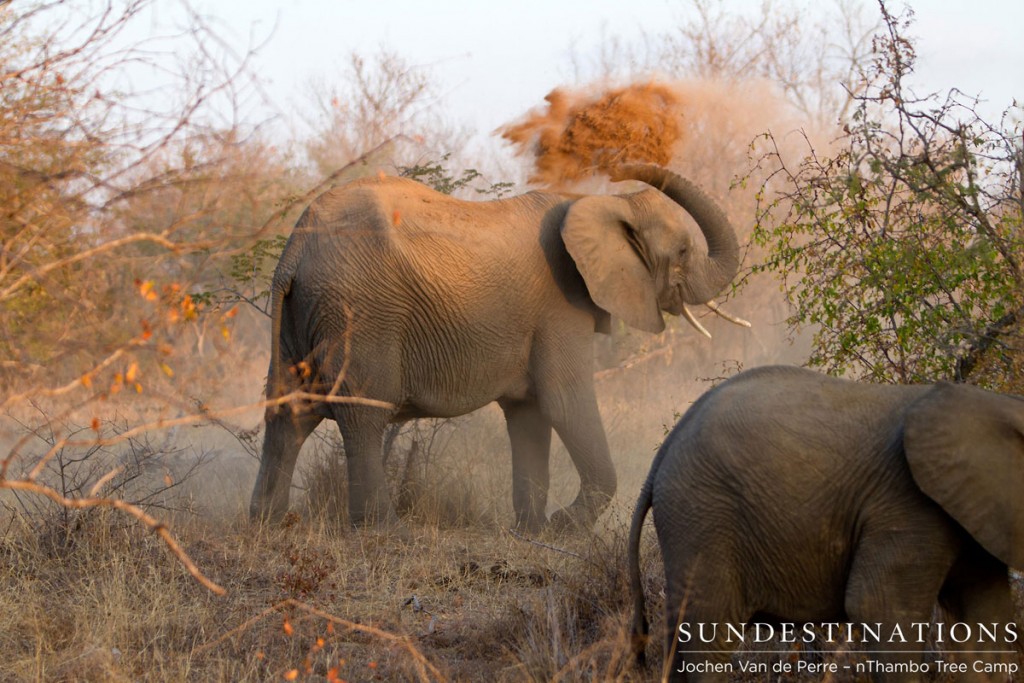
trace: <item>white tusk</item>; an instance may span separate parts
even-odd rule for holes
[[[740,326],[751,328],[752,326],[750,322],[744,319],[737,317],[725,312],[714,301],[710,301],[705,304],[712,312],[728,321]]]
[[[688,323],[692,325],[698,332],[710,339],[712,336],[708,330],[697,321],[685,305],[683,305],[681,313]]]

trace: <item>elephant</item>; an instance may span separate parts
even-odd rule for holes
[[[319,195],[299,218],[278,262],[271,285],[272,335],[263,449],[250,507],[250,517],[274,520],[285,514],[297,455],[304,440],[325,417],[336,421],[347,455],[350,523],[358,525],[400,526],[383,476],[382,436],[388,424],[421,417],[455,417],[496,401],[504,414],[512,451],[512,499],[516,527],[531,533],[545,527],[552,428],[563,441],[581,480],[575,501],[552,516],[554,523],[591,525],[616,492],[616,476],[598,409],[593,380],[593,333],[610,331],[610,315],[633,327],[655,333],[665,329],[662,313],[687,314],[685,306],[709,303],[739,272],[739,249],[735,231],[721,207],[692,181],[654,165],[625,165],[612,179],[641,181],[650,187],[619,195],[583,195],[540,190],[492,201],[464,201],[442,194],[410,179],[380,176],[357,180]],[[702,234],[686,220],[685,210]]]
[[[644,520],[651,509],[665,573],[666,618],[665,669],[671,680],[724,681],[738,643],[756,641],[756,630],[812,634],[842,623],[862,626],[867,671],[881,680],[918,680],[922,663],[936,673],[938,665],[924,653],[929,632],[938,646],[979,650],[1014,650],[1020,641],[1008,568],[1024,568],[1024,399],[962,384],[900,385],[855,382],[796,367],[770,366],[744,371],[703,394],[680,419],[657,452],[638,499],[628,536],[628,569],[634,606],[633,638],[641,662],[648,629],[639,560],[639,546]],[[991,672],[1001,676],[1019,666],[1014,655],[977,654],[956,680],[987,676],[973,670],[975,661],[995,660]],[[954,619],[946,633],[932,617],[935,610]],[[981,632],[982,625],[996,624],[994,637]],[[897,626],[907,635],[906,643],[893,633]]]

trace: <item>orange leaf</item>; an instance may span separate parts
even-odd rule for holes
[[[298,678],[299,672],[297,669],[292,669],[285,673],[283,676],[286,681],[293,681]]]
[[[225,313],[224,317],[228,319],[234,318],[237,314],[240,308],[236,305]]]
[[[97,417],[93,417],[91,421],[91,429],[94,431],[99,432],[100,428],[100,422]]]
[[[288,620],[283,621],[283,631],[287,636],[291,636],[293,634],[294,630],[292,626]]]
[[[186,294],[181,303],[181,308],[183,316],[186,320],[192,320],[196,318],[197,314],[197,307],[190,295]]]
[[[138,375],[138,362],[133,362],[129,367],[124,376],[126,382],[131,383],[135,382]]]
[[[140,291],[140,295],[147,301],[153,301],[157,299],[157,294],[154,289],[154,283],[151,281],[140,282],[136,281]]]
[[[400,225],[401,219],[401,212],[396,209],[393,213],[393,225],[396,227]]]
[[[80,381],[83,386],[87,388],[91,388],[92,384],[92,379],[91,375],[87,373],[80,378]]]
[[[173,378],[175,373],[171,367],[165,363],[160,363],[160,367],[163,373],[168,377]]]
[[[135,392],[140,394],[143,392],[143,388],[141,384],[137,382],[134,385]]]
[[[367,666],[371,669],[376,669],[377,667],[377,662],[375,661],[370,661]]]

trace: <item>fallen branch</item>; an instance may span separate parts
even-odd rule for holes
[[[194,650],[194,655],[208,651],[239,634],[244,632],[269,615],[280,612],[289,607],[323,619],[337,626],[366,634],[400,647],[409,653],[415,664],[419,680],[427,682],[434,681],[446,681],[447,679],[412,643],[408,636],[397,635],[369,625],[357,623],[334,615],[289,597],[273,605],[212,641],[204,644]]]

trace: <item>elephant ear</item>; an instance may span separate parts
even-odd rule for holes
[[[634,245],[640,243],[641,238],[629,203],[618,196],[588,196],[576,200],[568,210],[561,228],[562,239],[584,280],[595,304],[635,328],[655,333],[663,331],[665,326],[658,304],[655,284],[651,273]]]
[[[909,407],[905,423],[904,448],[913,478],[924,493],[934,500],[989,552],[1007,565],[1017,568],[1024,568],[1024,398],[996,394],[964,385],[938,384]]]

